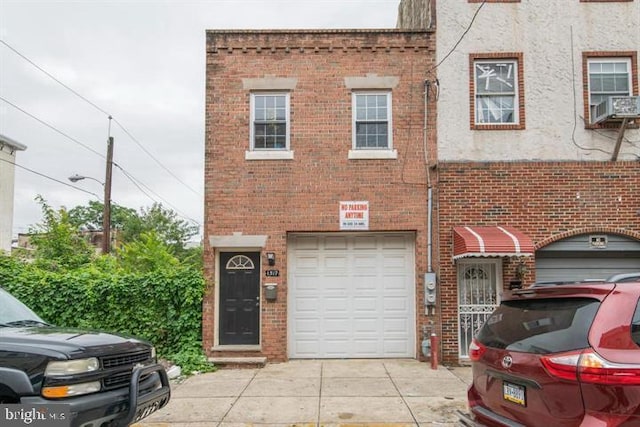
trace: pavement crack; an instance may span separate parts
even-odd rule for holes
[[[233,408],[238,401],[243,395],[247,389],[249,387],[256,377],[259,371],[257,368],[249,381],[243,389],[242,389],[229,408],[224,414],[221,418],[220,422],[217,423],[216,427],[220,427],[229,413]]]
[[[398,386],[389,372],[385,363],[382,364],[386,374],[394,387],[400,398],[403,402],[409,411],[410,414],[416,426],[419,426],[419,423],[416,417],[408,403],[398,387]]]
[[[321,405],[322,399],[323,379],[323,375],[324,363],[320,363],[320,373],[319,390],[318,409],[318,413],[317,418],[316,427],[320,427],[321,425]]]

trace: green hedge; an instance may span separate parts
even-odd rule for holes
[[[180,267],[169,270],[140,274],[101,271],[93,267],[88,267],[66,272],[48,272],[6,257],[0,257],[0,285],[26,304],[47,322],[60,326],[103,330],[131,335],[151,341],[156,347],[159,354],[167,357],[179,353],[201,353],[201,318],[204,281],[201,273],[193,268]]]

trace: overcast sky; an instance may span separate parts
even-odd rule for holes
[[[202,225],[203,219],[205,29],[253,29],[394,28],[399,0],[105,0],[0,0],[0,41],[0,78],[0,133],[28,146],[27,151],[17,153],[16,164],[70,184],[67,178],[74,174],[86,175],[104,183],[106,146],[109,129],[108,113],[113,116],[110,133],[115,139],[114,162],[125,171],[114,167],[112,197],[113,203],[137,209],[149,206],[155,201]],[[89,200],[102,200],[103,189],[99,182],[86,180],[73,184],[95,196],[50,180],[18,167],[15,176],[14,234],[27,232],[30,225],[41,222],[41,209],[33,199],[40,194],[52,207],[85,205]],[[81,99],[29,63],[27,58],[95,105]]]

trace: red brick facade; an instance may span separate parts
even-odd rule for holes
[[[439,277],[442,317],[442,348],[444,362],[458,363],[458,289],[455,263],[452,259],[453,243],[452,228],[458,226],[511,226],[521,230],[530,236],[538,249],[562,239],[584,233],[610,233],[640,239],[640,194],[637,190],[640,180],[640,164],[636,162],[491,162],[487,163],[467,162],[438,164],[437,197],[439,224]],[[515,262],[507,257],[503,263],[504,284],[514,277]],[[522,281],[526,285],[535,282],[535,260],[531,257],[526,261],[528,272]]]
[[[434,45],[431,33],[391,30],[369,30],[337,31],[208,31],[207,36],[205,182],[205,274],[208,284],[203,309],[203,345],[209,356],[262,355],[273,361],[287,360],[287,234],[293,232],[339,232],[338,203],[347,200],[367,200],[370,205],[370,231],[409,231],[415,233],[417,332],[429,321],[422,314],[421,278],[426,269],[427,168],[425,158],[435,156],[435,126],[428,126],[428,157],[424,152],[424,73],[434,65]],[[269,236],[262,251],[262,269],[267,270],[265,252],[275,253],[280,276],[268,280],[277,284],[278,300],[273,302],[262,301],[260,351],[231,353],[213,350],[217,325],[216,312],[216,250],[208,245],[210,236],[229,236],[235,233]],[[393,147],[397,152],[397,159],[348,159],[352,145],[352,91],[345,86],[345,77],[363,77],[373,75],[398,77],[398,85],[392,89]],[[250,143],[250,92],[243,84],[243,79],[273,78],[296,78],[295,88],[290,91],[290,148],[294,154],[291,160],[245,160]],[[429,124],[435,121],[435,101],[429,101]]]

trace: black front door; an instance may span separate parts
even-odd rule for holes
[[[249,252],[245,253],[220,253],[220,326],[219,345],[250,345],[259,344],[259,330],[260,308],[259,292],[260,286],[260,254],[256,252]]]

